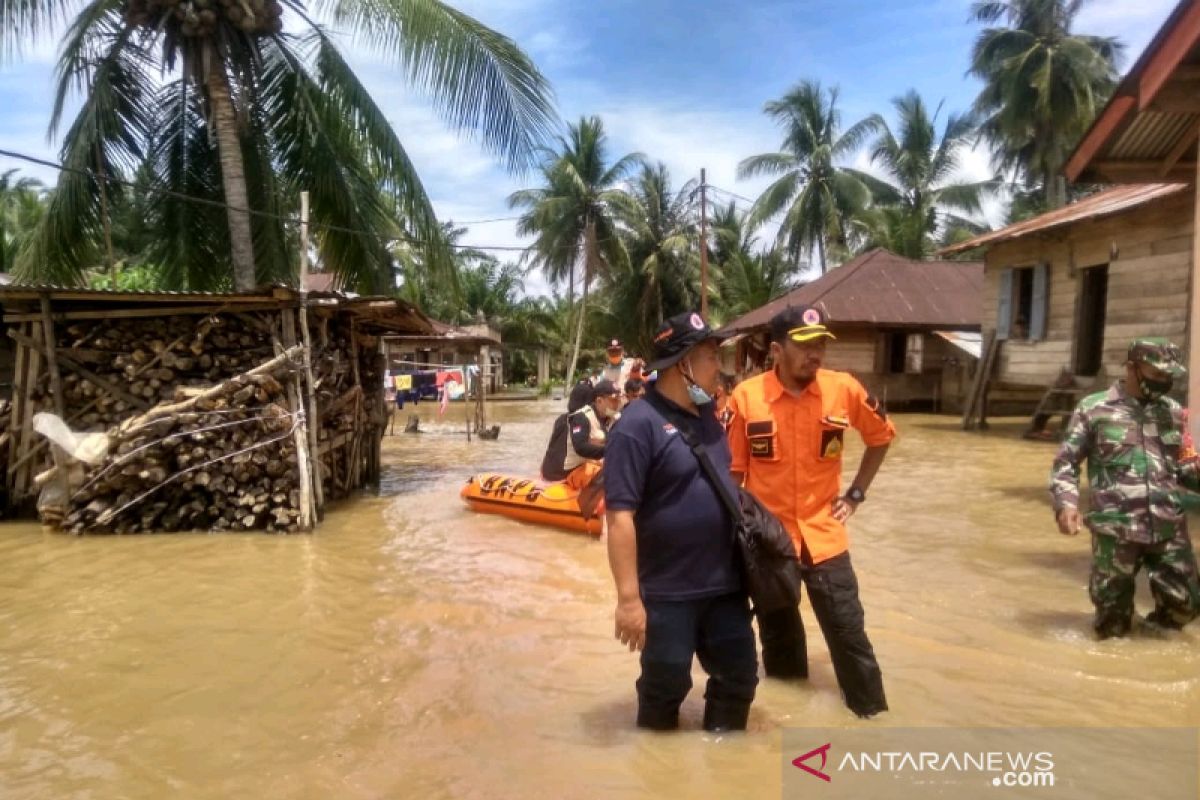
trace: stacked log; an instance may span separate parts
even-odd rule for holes
[[[88,323],[81,322],[60,327],[58,338],[59,359],[74,362],[121,391],[120,395],[68,367],[61,370],[66,408],[80,413],[71,423],[76,430],[103,431],[161,401],[171,398],[178,387],[215,385],[270,358],[274,352],[268,330],[254,324],[254,318],[224,315],[201,318],[182,316],[104,320]]]
[[[171,402],[160,405],[110,431],[110,451],[100,463],[87,469],[81,487],[73,493],[61,526],[66,531],[124,533],[201,529],[295,531],[299,529],[301,495],[297,482],[297,455],[292,434],[298,418],[288,410],[283,381],[297,366],[297,348],[251,371],[200,392],[179,387]]]
[[[296,320],[285,309],[253,311],[124,316],[60,318],[52,325],[65,421],[74,432],[106,432],[113,445],[102,463],[84,468],[81,480],[72,475],[68,503],[43,511],[43,521],[75,533],[201,530],[299,530],[312,491],[299,487],[301,468],[295,429],[307,408],[307,392],[316,396],[318,453],[311,453],[309,467],[321,477],[325,500],[349,496],[374,476],[371,467],[377,457],[383,387],[374,340],[355,332],[350,315],[324,309],[310,316],[313,386],[293,376],[303,373],[293,344],[301,338],[285,328]],[[30,420],[35,412],[57,410],[44,356],[32,368],[21,417]],[[16,461],[47,485],[54,462],[47,441],[30,433],[18,448]],[[8,332],[27,353],[42,349],[40,325],[28,325]],[[262,366],[277,360],[287,345],[291,357],[265,373]],[[5,411],[0,405],[0,458],[4,457]]]
[[[7,465],[13,437],[12,424],[12,405],[10,401],[0,398],[0,465]],[[6,489],[7,483],[0,480],[0,512],[7,507]]]
[[[313,361],[315,391],[320,422],[318,437],[320,451],[319,468],[324,480],[326,500],[346,497],[361,485],[361,470],[358,465],[365,452],[364,444],[372,433],[366,422],[365,395],[371,394],[371,386],[362,377],[365,367],[365,359],[349,326],[337,319],[317,321],[310,332],[315,351]],[[382,377],[378,383],[382,392]]]

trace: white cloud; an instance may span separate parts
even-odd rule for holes
[[[1084,5],[1076,20],[1074,30],[1080,34],[1118,36],[1127,47],[1125,69],[1129,68],[1165,21],[1173,8],[1177,5],[1177,0],[1140,0],[1133,2],[1126,0],[1095,0]]]

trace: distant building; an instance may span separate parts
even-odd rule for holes
[[[762,370],[768,351],[767,325],[774,315],[788,306],[811,305],[823,308],[838,339],[829,343],[826,366],[851,372],[891,408],[958,410],[968,389],[980,346],[980,308],[983,286],[983,265],[979,262],[910,260],[879,248],[863,254],[845,264],[724,326],[722,332],[735,335],[727,344],[726,369],[743,376]]]

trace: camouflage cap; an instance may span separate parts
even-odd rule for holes
[[[1179,347],[1167,339],[1160,337],[1148,337],[1135,340],[1130,345],[1128,355],[1129,362],[1144,363],[1168,373],[1174,378],[1181,378],[1187,373],[1183,361],[1182,354]]]

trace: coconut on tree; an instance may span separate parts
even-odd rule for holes
[[[429,250],[428,263],[446,265],[449,260],[429,198],[396,132],[348,63],[325,21],[355,44],[389,57],[414,87],[428,95],[450,125],[469,133],[514,170],[529,164],[554,124],[551,93],[543,76],[514,42],[439,0],[397,0],[384,4],[354,0],[328,0],[311,9],[298,0],[91,0],[73,17],[59,51],[57,95],[50,134],[58,132],[69,96],[77,92],[84,98],[79,112],[65,129],[60,158],[66,167],[39,229],[24,249],[18,267],[23,274],[61,282],[77,281],[96,260],[103,203],[120,186],[108,180],[147,167],[153,172],[157,262],[174,271],[179,286],[249,290],[264,281],[291,277],[294,203],[300,191],[310,191],[315,252],[326,270],[336,273],[346,285],[379,291],[394,288],[390,248],[400,239]],[[0,56],[11,54],[22,41],[45,31],[77,6],[60,0],[0,0]]]

